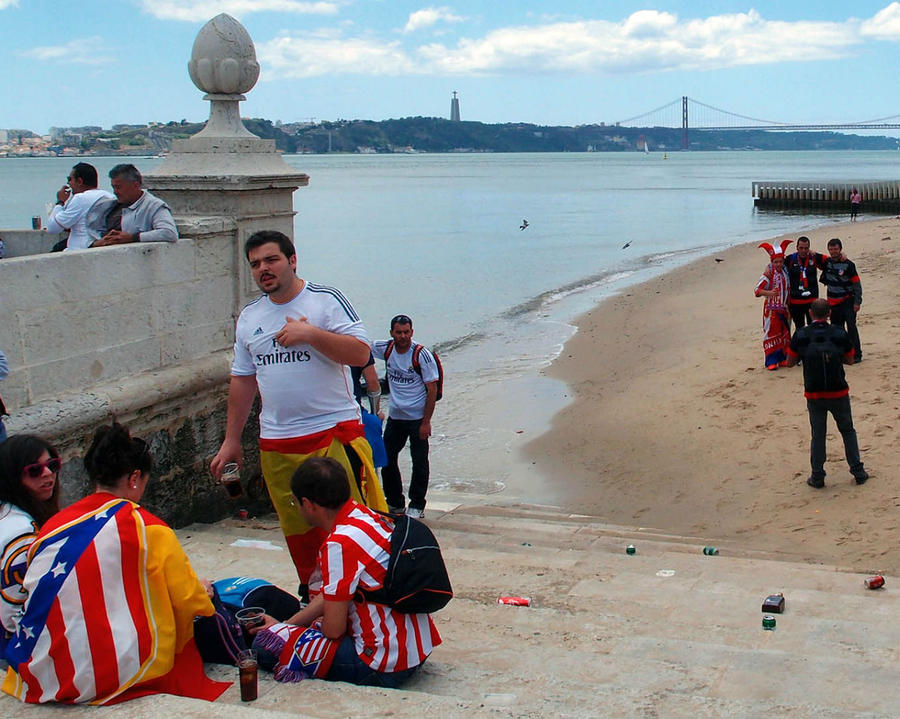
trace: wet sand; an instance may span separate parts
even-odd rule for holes
[[[865,361],[846,368],[862,458],[872,478],[864,486],[856,486],[845,462],[839,433],[829,419],[826,487],[820,491],[808,487],[810,433],[799,367],[764,371],[761,330],[762,301],[752,291],[768,259],[755,245],[739,246],[700,260],[608,299],[576,321],[579,330],[545,374],[567,382],[576,400],[555,416],[550,431],[527,445],[525,452],[556,491],[556,501],[567,509],[597,515],[613,523],[646,527],[710,539],[741,539],[751,548],[779,551],[814,562],[825,562],[862,571],[900,572],[900,554],[890,551],[900,543],[900,361],[900,281],[900,218],[886,218],[799,232],[811,237],[813,250],[825,253],[828,239],[839,236],[849,258],[855,261],[863,284],[863,304],[858,321]]]

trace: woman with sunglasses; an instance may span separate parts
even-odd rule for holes
[[[172,529],[138,504],[148,484],[152,461],[146,441],[131,437],[126,427],[115,423],[98,429],[84,458],[85,469],[95,484],[95,492],[56,514],[42,527],[29,552],[28,568],[23,584],[27,597],[17,631],[5,651],[10,668],[1,690],[27,702],[114,703],[152,693],[165,693],[214,700],[230,685],[207,679],[193,637],[193,618],[213,615],[214,608],[206,589],[192,569]]]
[[[0,624],[0,657],[11,634],[15,632],[26,596],[22,587],[28,550],[42,525],[58,511],[58,498],[59,490],[58,475],[61,465],[57,451],[48,442],[34,435],[22,434],[12,436],[0,444]]]

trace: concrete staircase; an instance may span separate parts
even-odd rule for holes
[[[885,588],[873,592],[863,587],[863,574],[778,559],[742,546],[720,545],[720,556],[703,556],[705,540],[671,536],[637,528],[617,527],[543,506],[429,503],[428,520],[444,549],[457,597],[435,617],[444,642],[404,690],[390,691],[317,681],[281,686],[262,674],[258,701],[242,705],[236,684],[215,704],[164,696],[144,698],[116,708],[68,708],[65,714],[102,717],[115,710],[136,717],[367,717],[728,717],[789,716],[794,717],[900,716],[900,626],[900,594],[889,576]],[[178,533],[199,575],[214,578],[244,574],[264,576],[289,589],[297,584],[275,520],[268,518],[193,526]],[[783,591],[787,607],[774,632],[761,629],[763,598]],[[59,707],[20,707],[5,695],[0,701],[2,716],[58,717]],[[524,595],[533,599],[530,608],[498,605],[501,595]],[[211,665],[208,672],[217,679],[236,679],[236,669]],[[257,540],[259,547],[231,547],[235,539]],[[638,548],[632,557],[624,552],[629,542]]]

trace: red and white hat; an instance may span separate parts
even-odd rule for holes
[[[781,242],[780,247],[773,247],[773,245],[767,242],[763,242],[757,246],[766,250],[772,260],[778,257],[782,257],[783,258],[787,248],[794,240],[786,239]]]

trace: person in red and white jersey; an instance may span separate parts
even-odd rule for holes
[[[276,680],[297,681],[306,676],[373,686],[396,687],[416,672],[441,640],[430,614],[403,614],[385,605],[367,601],[358,590],[376,590],[383,586],[390,556],[391,520],[351,500],[344,468],[332,458],[308,459],[292,476],[291,486],[299,511],[310,524],[328,533],[319,553],[318,565],[323,581],[322,589],[307,606],[282,624],[267,616],[265,626],[258,631],[254,643],[259,653],[261,667],[274,669]]]

